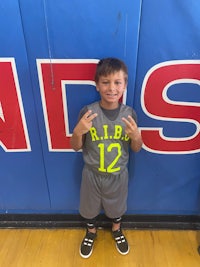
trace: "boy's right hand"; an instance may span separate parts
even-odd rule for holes
[[[93,113],[92,115],[92,110],[88,110],[82,117],[76,126],[74,130],[74,132],[77,136],[85,134],[89,131],[92,126],[92,122],[94,118],[96,118],[98,114],[97,113]]]

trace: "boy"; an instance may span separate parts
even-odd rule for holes
[[[80,246],[80,254],[83,258],[87,258],[92,254],[94,241],[97,235],[95,223],[95,219],[100,212],[102,208],[108,218],[112,219],[112,234],[115,240],[118,252],[125,256],[129,251],[129,246],[127,240],[123,234],[121,228],[121,217],[125,212],[127,207],[128,177],[127,165],[129,157],[129,145],[133,151],[138,152],[142,146],[142,139],[136,123],[136,114],[132,108],[120,103],[120,99],[126,89],[128,77],[128,73],[126,65],[121,60],[114,58],[106,58],[99,61],[97,66],[95,78],[96,88],[99,93],[101,98],[99,102],[92,103],[81,110],[79,117],[79,121],[75,127],[71,139],[71,146],[76,151],[82,149],[83,153],[84,165],[82,176],[82,180],[80,198],[80,215],[87,220],[87,229],[86,234]]]

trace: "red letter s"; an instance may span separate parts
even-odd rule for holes
[[[147,74],[143,83],[141,95],[141,101],[143,110],[148,116],[157,120],[165,121],[190,122],[196,126],[196,131],[192,136],[176,138],[163,136],[163,128],[154,127],[146,128],[141,128],[141,132],[143,139],[145,149],[151,152],[166,154],[182,154],[195,153],[200,151],[200,103],[195,103],[187,102],[173,101],[168,98],[167,93],[169,86],[180,83],[192,83],[200,85],[200,61],[195,60],[193,61],[181,61],[171,61],[156,65]]]

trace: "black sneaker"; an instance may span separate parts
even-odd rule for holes
[[[91,255],[92,254],[94,241],[97,235],[96,233],[92,233],[87,230],[87,232],[81,244],[80,249],[80,253],[81,257],[85,258],[89,258]]]
[[[129,250],[129,246],[127,241],[124,235],[123,234],[121,229],[119,229],[115,231],[112,231],[112,233],[116,243],[116,247],[119,253],[123,255],[124,255],[128,254]]]

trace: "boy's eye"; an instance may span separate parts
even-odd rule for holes
[[[105,84],[108,84],[108,81],[104,81],[101,83]]]

